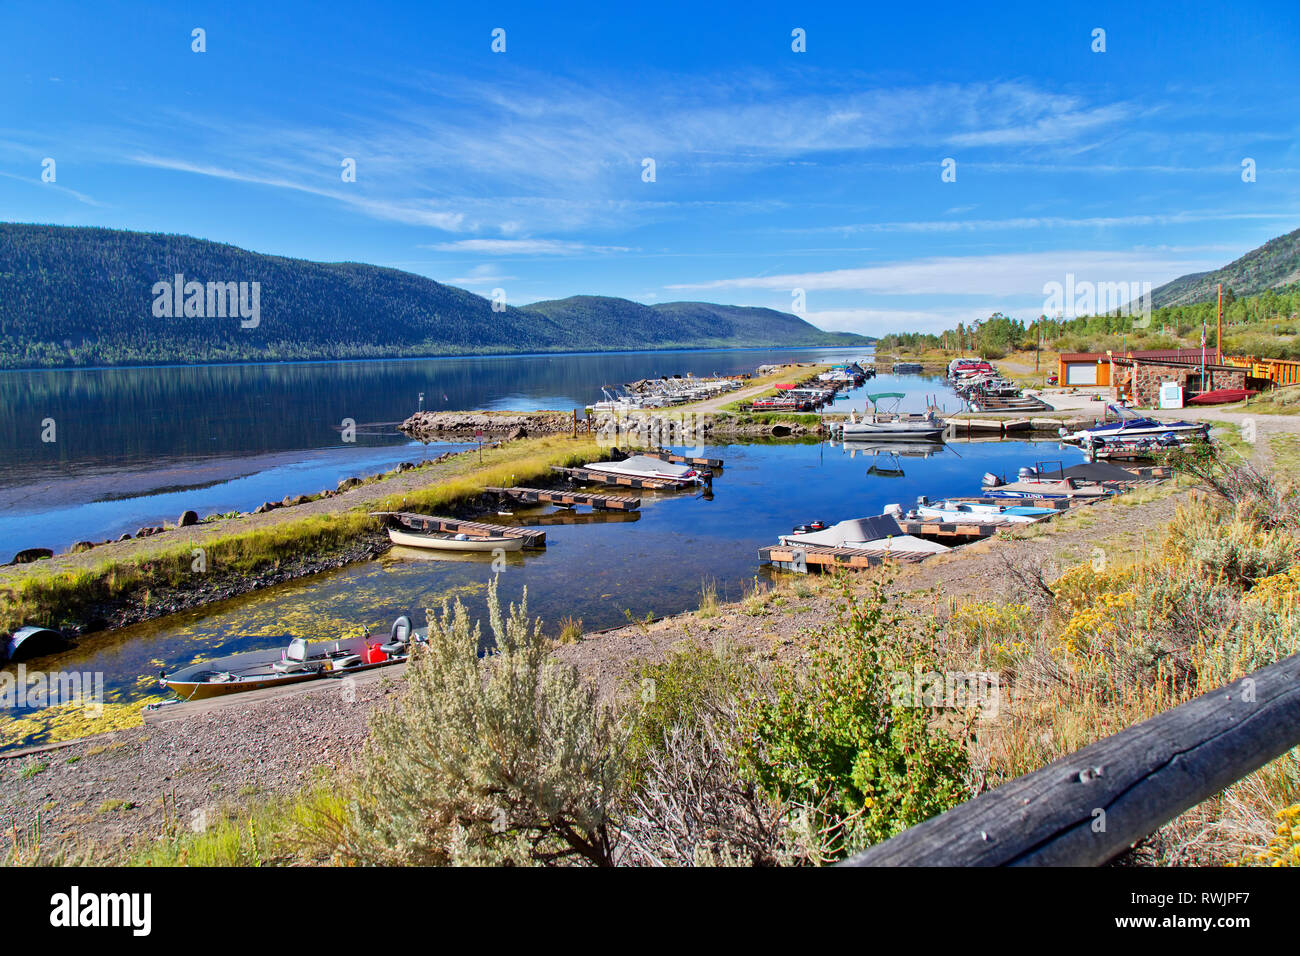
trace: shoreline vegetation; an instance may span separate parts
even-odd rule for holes
[[[199,714],[0,763],[9,813],[28,822],[5,834],[9,862],[162,865],[469,863],[555,865],[791,865],[827,863],[1300,649],[1291,609],[1300,591],[1294,535],[1300,512],[1292,465],[1274,474],[1219,455],[1185,459],[1180,480],[1103,503],[1040,528],[1000,535],[931,564],[848,576],[786,577],[727,603],[703,585],[699,611],[558,643],[544,637],[522,601],[505,608],[493,585],[488,626],[497,649],[481,660],[479,627],[459,605],[431,611],[431,644],[396,681],[373,682],[348,706],[329,691],[247,703],[216,716]],[[1293,750],[1162,827],[1124,856],[1128,865],[1300,865],[1300,759]],[[333,713],[349,746],[235,791],[241,752],[261,743],[243,724],[319,723]],[[1001,675],[997,715],[987,720],[971,705],[916,706],[893,695],[898,674],[990,672]],[[194,744],[191,757],[203,766],[213,733],[229,749],[225,770],[181,775],[170,799],[134,769],[181,734]],[[198,832],[186,822],[196,800],[207,809]],[[60,836],[69,820],[81,820],[81,843]]]

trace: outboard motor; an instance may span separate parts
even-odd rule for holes
[[[1068,437],[1070,433],[1064,426],[1058,428],[1058,435],[1063,438]]]
[[[903,510],[900,504],[895,503],[884,506],[882,514],[896,517],[903,515]]]
[[[1038,477],[1037,472],[1026,466],[1018,469],[1018,477],[1021,479],[1028,479]]]
[[[982,478],[982,487],[996,487],[1004,483],[1000,477],[990,472],[986,472]]]
[[[916,500],[918,506],[928,506],[930,502],[927,495],[919,495]]]

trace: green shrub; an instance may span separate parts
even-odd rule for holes
[[[934,709],[891,700],[891,684],[896,674],[935,670],[931,634],[912,636],[904,613],[886,596],[883,585],[876,581],[865,598],[850,602],[849,610],[824,637],[806,668],[782,667],[775,676],[775,695],[750,698],[741,715],[749,742],[743,766],[766,791],[800,805],[818,818],[816,830],[839,830],[839,851],[846,853],[887,838],[962,801],[968,761],[959,730],[942,722]]]

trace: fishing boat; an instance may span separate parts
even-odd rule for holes
[[[856,412],[850,413],[850,421],[834,423],[831,427],[833,436],[841,440],[875,440],[884,439],[927,440],[932,441],[941,439],[947,425],[931,411],[921,415],[905,414],[897,410],[897,404],[905,397],[904,393],[880,393],[866,396],[872,405],[870,419],[857,420]],[[885,399],[894,399],[894,407],[883,413],[879,411],[879,403]]]
[[[1207,433],[1207,425],[1202,422],[1179,421],[1169,422],[1141,416],[1122,406],[1112,404],[1107,407],[1120,418],[1115,422],[1109,422],[1071,433],[1064,428],[1059,430],[1063,441],[1082,442],[1102,440],[1110,441],[1115,440],[1126,441],[1143,437],[1171,435],[1181,438],[1189,436],[1204,437]]]
[[[981,494],[986,497],[1063,499],[1104,496],[1113,493],[1107,488],[1095,483],[1081,482],[1073,478],[1057,479],[1035,478],[1022,478],[1021,480],[985,489]]]
[[[402,616],[394,620],[387,641],[365,634],[341,640],[313,642],[306,638],[292,638],[286,647],[243,653],[193,664],[169,674],[160,673],[160,684],[185,701],[202,699],[317,680],[334,679],[402,663],[408,659],[412,646],[425,640],[428,634],[412,628],[409,618]]]
[[[392,528],[388,528],[388,534],[392,544],[409,547],[451,551],[474,552],[491,552],[499,550],[510,552],[521,550],[526,539],[518,536],[481,536],[462,533],[441,532],[421,533]]]
[[[586,470],[616,475],[641,478],[649,478],[687,483],[706,483],[706,476],[689,466],[681,465],[644,455],[635,455],[619,461],[608,461],[589,463],[583,466]]]
[[[779,536],[780,543],[787,546],[808,546],[888,551],[898,553],[940,553],[950,550],[947,546],[904,533],[896,520],[902,509],[895,504],[882,515],[842,521],[822,530],[793,533]]]
[[[1058,513],[1057,509],[994,503],[943,500],[931,503],[925,496],[920,496],[914,512],[919,518],[949,522],[980,520],[998,520],[1016,523],[1030,523]]]

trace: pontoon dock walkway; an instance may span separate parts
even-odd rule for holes
[[[642,502],[639,497],[591,494],[582,492],[540,489],[521,487],[504,488],[500,487],[487,487],[483,491],[528,504],[538,504],[547,503],[568,507],[582,505],[598,510],[636,511]]]
[[[667,479],[626,475],[581,468],[551,466],[552,470],[565,475],[575,480],[612,486],[617,486],[653,490],[673,490],[696,485],[695,479]]]
[[[780,569],[805,573],[809,567],[824,569],[839,567],[858,569],[876,566],[888,560],[910,563],[918,562],[933,556],[933,552],[914,552],[892,551],[885,549],[866,549],[809,545],[776,545],[758,548],[760,559]]]

